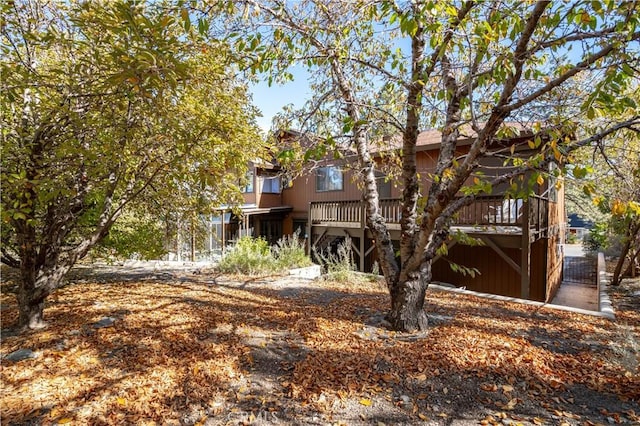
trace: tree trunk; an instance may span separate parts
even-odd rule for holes
[[[636,237],[640,231],[640,223],[636,224],[631,223],[629,226],[623,247],[622,247],[619,259],[614,270],[611,286],[618,286],[621,281],[621,277],[624,264],[632,245]]]
[[[44,303],[48,293],[40,290],[37,286],[36,276],[36,272],[23,263],[21,273],[21,279],[16,297],[17,298],[19,313],[18,324],[18,328],[21,332],[30,329],[40,329],[46,326],[43,316]]]
[[[32,292],[27,291],[21,286],[17,295],[19,311],[18,327],[20,331],[25,331],[28,329],[40,329],[46,326],[43,316],[45,297],[32,297],[34,296]]]
[[[409,279],[404,282],[398,282],[391,291],[391,309],[387,317],[393,330],[405,332],[425,331],[428,326],[428,318],[424,308],[424,303],[426,292],[428,285],[428,281],[424,275],[416,273],[409,275]]]

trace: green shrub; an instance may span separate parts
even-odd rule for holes
[[[276,268],[276,262],[274,257],[271,252],[268,242],[262,238],[255,238],[248,236],[243,236],[237,240],[235,244],[223,257],[218,265],[218,269],[224,273],[237,273],[253,275],[273,272]]]
[[[337,245],[336,253],[328,252],[315,252],[316,256],[321,262],[328,278],[337,281],[346,281],[353,278],[354,273],[357,269],[354,261],[351,240],[348,236],[343,241]]]
[[[238,239],[234,246],[226,253],[220,262],[217,269],[224,273],[236,273],[252,275],[256,275],[283,271],[294,268],[308,266],[312,264],[311,260],[306,256],[303,242],[295,235],[282,237],[274,247],[270,247],[267,241],[263,237],[256,238],[245,236]]]
[[[592,253],[597,252],[605,248],[607,241],[608,233],[607,224],[601,223],[596,223],[594,227],[590,230],[588,235],[586,235],[583,241],[583,247],[586,252]]]
[[[162,236],[164,232],[162,224],[149,214],[133,211],[135,212],[126,211],[114,225],[104,239],[92,249],[92,256],[108,260],[142,259],[140,260],[158,259],[167,253],[164,246]]]
[[[566,236],[566,243],[569,244],[575,244],[579,242],[579,240],[576,234],[572,233],[567,233]]]
[[[304,267],[312,265],[310,258],[305,253],[304,241],[299,238],[299,232],[297,232],[292,235],[282,237],[272,249],[272,252],[276,261],[278,269],[283,270]]]

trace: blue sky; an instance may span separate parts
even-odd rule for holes
[[[258,118],[257,123],[265,132],[270,130],[271,126],[271,120],[285,105],[292,104],[296,107],[301,107],[307,99],[311,97],[311,91],[308,84],[307,79],[308,74],[302,69],[291,69],[295,80],[283,85],[273,83],[270,88],[265,80],[258,83],[250,85],[250,89],[253,95],[253,102],[260,110],[263,116]]]

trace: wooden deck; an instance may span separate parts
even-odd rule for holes
[[[522,235],[522,228],[526,227],[531,235],[542,233],[548,228],[548,199],[541,197],[533,196],[528,199],[505,199],[501,196],[484,196],[477,198],[475,202],[461,209],[456,216],[454,225],[471,229],[479,233],[494,233],[514,234],[514,227],[520,228],[520,232],[516,232]],[[366,213],[364,201],[333,201],[331,202],[311,202],[309,212],[309,222],[312,227],[327,227],[343,229],[366,229]],[[399,230],[402,207],[399,198],[380,201],[380,210],[387,224],[389,230]]]

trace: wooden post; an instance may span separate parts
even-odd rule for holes
[[[224,257],[226,243],[225,236],[225,211],[224,208],[221,212],[221,245],[221,255],[223,255]]]
[[[214,236],[214,230],[213,215],[209,215],[209,224],[208,228],[209,236],[208,234],[209,240],[209,251],[208,260],[211,261],[213,260],[213,256]]]
[[[530,295],[530,238],[529,209],[530,207],[529,200],[526,200],[523,205],[522,226],[521,253],[521,299],[529,299]]]
[[[360,235],[359,254],[360,262],[359,267],[360,272],[365,272],[365,239],[366,231],[365,229],[361,229]]]
[[[307,217],[306,236],[306,247],[307,255],[311,257],[312,255],[311,248],[312,232],[312,228],[313,212],[314,214],[312,203],[309,203],[309,207],[308,211],[309,213]]]

